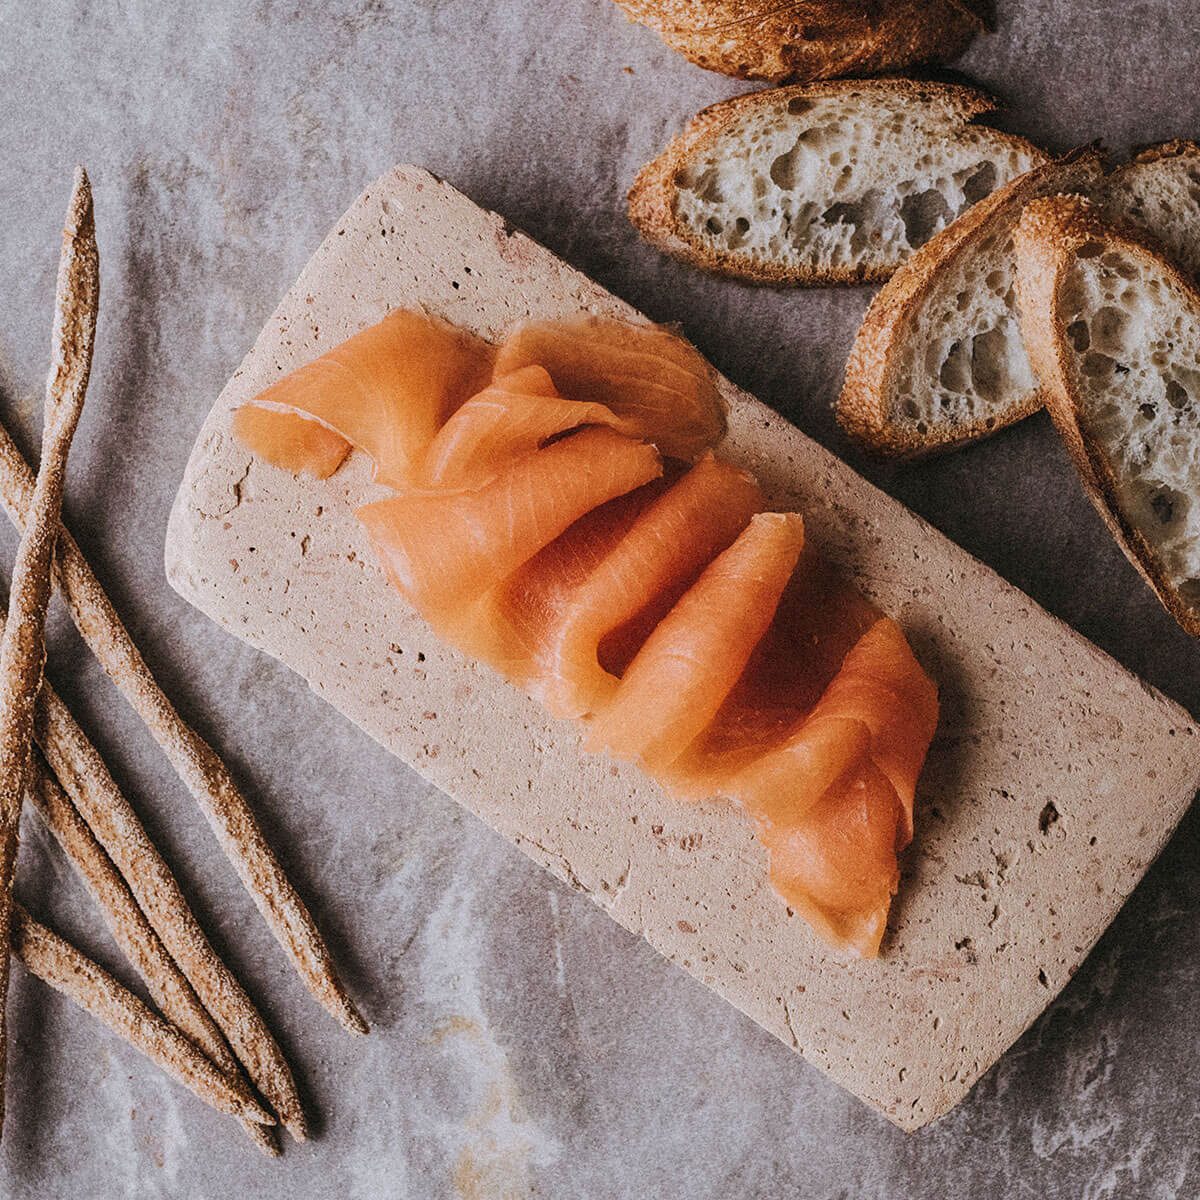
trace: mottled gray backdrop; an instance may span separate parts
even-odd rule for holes
[[[315,1120],[316,1138],[273,1165],[259,1158],[230,1121],[219,1119],[83,1015],[17,970],[10,999],[14,1033],[0,1190],[5,1196],[718,1198],[1167,1197],[1200,1193],[1195,1056],[1200,965],[1200,821],[1191,816],[1063,997],[950,1117],[914,1137],[899,1133],[368,742],[282,668],[219,632],[167,589],[160,562],[168,508],[203,414],[312,250],[359,190],[398,159],[423,163],[658,319],[678,319],[721,370],[842,454],[830,407],[867,291],[775,292],[709,280],[640,246],[622,212],[631,176],[695,110],[743,87],[689,65],[604,0],[259,2],[0,2],[0,411],[26,446],[36,446],[60,224],[75,160],[94,178],[104,286],[96,367],[68,484],[69,521],[171,694],[229,758],[323,927],[376,1032],[353,1043],[307,998],[163,757],[56,614],[50,669],[168,854],[204,922],[283,1040]],[[1163,612],[1105,535],[1042,417],[975,448],[927,465],[864,471],[1192,712],[1200,709],[1200,653]],[[1011,103],[1007,124],[1059,150],[1101,136],[1119,153],[1136,143],[1200,133],[1200,7],[1188,0],[999,0],[1001,26],[959,65]],[[26,903],[128,980],[131,976],[47,835],[27,820],[18,885]]]

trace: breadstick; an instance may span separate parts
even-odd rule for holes
[[[99,288],[99,269],[90,185],[85,170],[77,166],[64,232],[57,284],[51,367],[47,383],[41,462],[13,572],[11,596],[12,615],[0,646],[0,824],[4,831],[0,861],[0,946],[8,945],[18,823],[26,784],[35,703],[45,658],[44,641],[45,616],[52,588],[51,569],[59,526],[67,458],[82,409],[91,366]],[[0,1129],[3,1121],[3,1082],[7,1048],[5,1009],[10,955],[0,952]]]
[[[54,576],[82,637],[146,725],[200,805],[227,856],[310,992],[349,1032],[367,1034],[368,1027],[345,992],[329,952],[310,913],[290,883],[226,766],[209,745],[182,719],[156,681],[73,537],[64,526],[59,533]],[[34,474],[6,430],[0,424],[0,502],[18,529],[24,530],[34,489]]]
[[[55,775],[128,885],[149,922],[204,1004],[253,1082],[298,1142],[306,1139],[307,1127],[289,1066],[273,1037],[242,987],[210,945],[173,876],[130,805],[113,780],[103,760],[48,681],[44,681],[35,710],[34,735]]]
[[[185,1034],[225,1075],[244,1080],[241,1070],[215,1023],[143,914],[128,887],[65,792],[52,775],[39,750],[33,750],[28,794],[35,808],[80,875],[101,912],[115,942],[140,975],[163,1016]],[[275,1129],[243,1118],[247,1134],[266,1154],[279,1155]]]
[[[195,918],[174,877],[99,754],[47,679],[43,679],[34,714],[34,736],[55,776],[129,888],[157,936],[182,971],[254,1083],[298,1142],[306,1140],[307,1126],[289,1066],[247,994],[211,946]],[[0,625],[7,619],[0,601]]]
[[[272,1117],[261,1107],[246,1087],[222,1074],[176,1027],[163,1020],[103,969],[49,929],[33,920],[19,905],[14,905],[11,939],[12,950],[30,972],[70,998],[113,1030],[201,1099],[221,1112],[270,1125]]]

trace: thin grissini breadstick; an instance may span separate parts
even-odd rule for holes
[[[57,283],[51,363],[46,392],[41,462],[14,568],[11,595],[12,613],[0,645],[0,863],[0,947],[8,945],[18,826],[27,777],[35,704],[45,658],[44,638],[45,618],[52,587],[51,570],[59,526],[67,458],[82,409],[90,373],[99,295],[99,268],[91,190],[85,170],[77,166],[64,230]],[[5,1009],[10,955],[0,952],[0,1128],[3,1121],[3,1082],[7,1048]]]
[[[51,773],[39,750],[33,749],[27,796],[92,895],[116,944],[138,972],[163,1016],[175,1025],[226,1075],[243,1082],[244,1077],[222,1034],[138,906],[130,890],[68,796]],[[260,1149],[274,1156],[280,1152],[274,1128],[244,1118],[245,1130]]]
[[[114,1031],[201,1099],[223,1113],[270,1125],[272,1117],[260,1106],[248,1089],[225,1076],[175,1027],[161,1018],[89,958],[44,926],[33,920],[19,905],[14,905],[10,948],[32,974],[63,993]]]
[[[200,1003],[187,980],[166,951],[136,903],[129,889],[65,792],[50,771],[38,749],[33,750],[28,798],[83,880],[120,949],[146,982],[150,994],[160,1011],[186,1035],[214,1062],[224,1040],[216,1024]]]
[[[210,945],[173,876],[130,805],[113,780],[104,761],[48,681],[44,681],[35,710],[34,735],[55,775],[124,879],[157,935],[192,985],[253,1082],[297,1141],[306,1140],[307,1126],[289,1066],[270,1032],[242,987]]]
[[[76,542],[64,526],[59,533],[54,576],[79,631],[109,675],[135,709],[201,807],[227,856],[311,993],[348,1031],[364,1035],[369,1029],[347,995],[320,932],[263,835],[247,803],[220,757],[179,715],[154,678]],[[24,530],[34,490],[34,474],[8,432],[0,424],[0,501],[18,529]]]

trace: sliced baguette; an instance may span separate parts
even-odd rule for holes
[[[804,84],[750,93],[703,109],[660,156],[641,169],[629,194],[629,216],[643,237],[664,251],[702,268],[757,282],[807,285],[883,281],[919,247],[993,190],[1047,160],[1029,141],[971,122],[997,108],[995,99],[972,88],[898,79]]]
[[[987,22],[987,5],[977,0],[804,0],[789,4],[759,0],[615,0],[630,19],[650,27],[670,46],[701,67],[733,76],[777,83],[872,75],[919,64],[948,61],[961,53]]]
[[[1018,298],[1025,344],[1043,389],[1044,400],[1079,472],[1086,491],[1125,551],[1175,618],[1192,636],[1200,636],[1200,289],[1145,234],[1112,226],[1103,210],[1080,196],[1042,199],[1026,207],[1015,235]]]
[[[1107,181],[1104,199],[1106,210],[1112,219],[1152,233],[1180,268],[1195,278],[1200,278],[1200,144],[1192,141],[1178,140],[1149,147],[1115,170]]]
[[[1102,178],[1102,157],[1096,149],[1087,148],[1029,172],[976,204],[960,219],[917,251],[874,298],[852,349],[836,411],[846,433],[867,449],[892,456],[911,457],[964,444],[1023,418],[1042,406],[1038,383],[1023,346],[1015,304],[1013,238],[1023,207],[1041,196],[1091,190]]]

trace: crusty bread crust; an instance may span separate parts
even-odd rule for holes
[[[875,297],[864,319],[849,356],[843,390],[837,403],[837,417],[845,432],[864,449],[888,456],[911,458],[964,445],[1033,414],[1044,402],[1036,390],[1008,407],[970,425],[930,430],[923,436],[894,422],[890,406],[891,385],[898,355],[913,322],[947,264],[973,252],[978,244],[1009,221],[1015,221],[1026,204],[1045,193],[1073,191],[1099,178],[1104,158],[1097,148],[1087,147],[1037,168],[981,200],[962,217],[915,252]]]
[[[751,261],[742,255],[715,251],[692,236],[676,212],[678,194],[677,173],[694,157],[727,131],[746,112],[770,102],[835,98],[848,101],[871,92],[888,93],[917,105],[936,98],[948,104],[955,123],[945,129],[947,139],[979,117],[998,111],[999,103],[987,93],[971,87],[897,78],[869,80],[841,80],[800,84],[749,93],[711,105],[698,113],[657,158],[641,167],[628,194],[630,220],[644,239],[661,251],[704,270],[756,284],[814,286],[884,282],[893,272],[866,261],[848,267],[822,268],[806,265],[792,266],[766,261]],[[995,131],[996,138],[1039,159],[1044,153],[1024,138]]]
[[[630,19],[652,28],[665,43],[701,67],[728,75],[777,83],[872,75],[915,65],[948,61],[961,53],[980,30],[988,28],[980,0],[800,0],[794,4],[775,0],[615,0]]]
[[[1200,143],[1186,139],[1173,139],[1173,140],[1141,146],[1127,164],[1123,164],[1113,171],[1113,178],[1118,178],[1126,167],[1135,164],[1148,164],[1181,157],[1191,157],[1200,158]]]
[[[1062,284],[1080,248],[1093,243],[1144,261],[1186,291],[1200,314],[1200,288],[1161,253],[1153,238],[1137,230],[1114,226],[1093,203],[1078,195],[1041,198],[1025,208],[1016,232],[1018,301],[1025,347],[1042,386],[1045,403],[1092,502],[1125,553],[1175,619],[1191,636],[1200,637],[1200,611],[1188,604],[1167,579],[1153,547],[1137,527],[1128,521],[1118,502],[1117,478],[1108,458],[1081,421],[1083,399],[1070,366],[1061,296]]]

